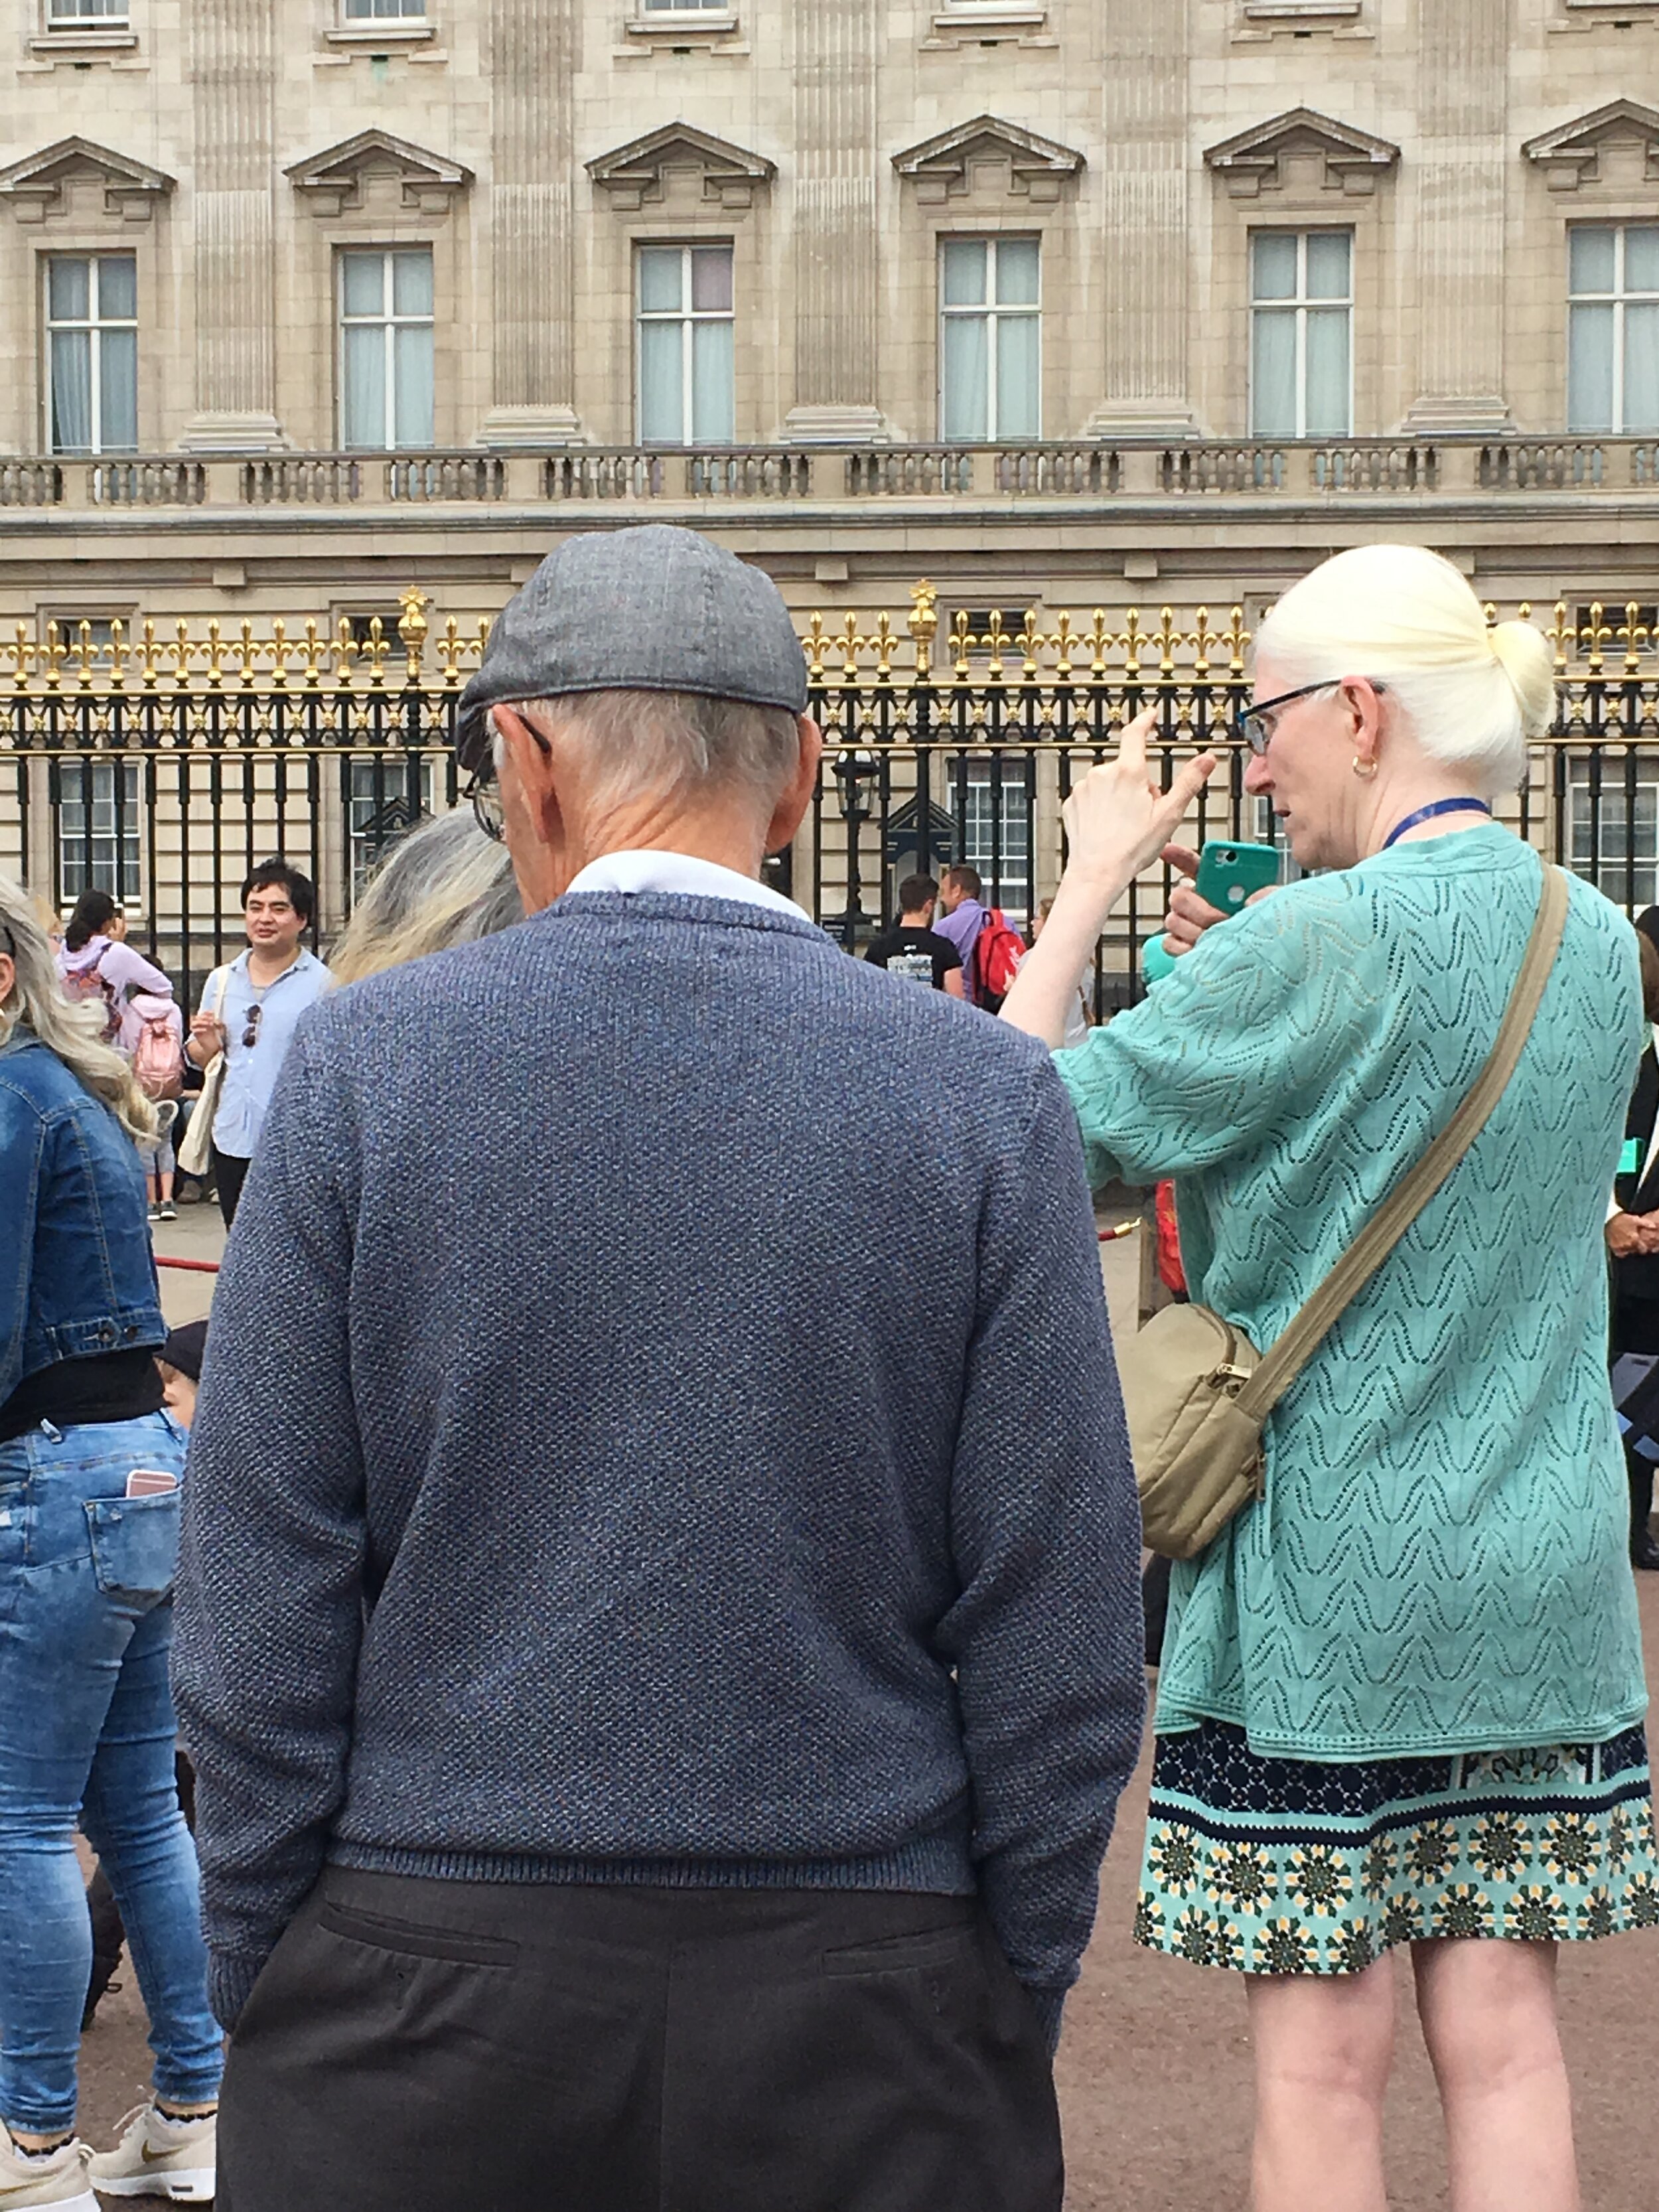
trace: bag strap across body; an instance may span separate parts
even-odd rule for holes
[[[1261,1360],[1236,1401],[1240,1410],[1263,1422],[1349,1304],[1369,1281],[1473,1145],[1510,1081],[1528,1038],[1562,940],[1569,905],[1568,881],[1560,869],[1546,864],[1537,916],[1492,1053],[1476,1081],[1447,1124]]]

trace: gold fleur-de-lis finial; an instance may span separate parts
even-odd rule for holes
[[[823,683],[824,672],[824,659],[827,641],[822,614],[815,611],[810,617],[803,647],[808,665],[809,682],[816,684]]]
[[[1060,683],[1069,684],[1073,678],[1072,648],[1079,641],[1073,630],[1069,610],[1060,610],[1055,617],[1050,641],[1056,652],[1055,674]]]
[[[1545,635],[1553,646],[1553,665],[1558,676],[1565,671],[1568,663],[1568,644],[1577,641],[1576,630],[1569,626],[1567,603],[1559,599],[1554,605],[1553,623],[1545,630]]]
[[[1002,610],[995,608],[989,611],[987,631],[978,643],[988,648],[989,655],[986,671],[987,681],[999,685],[1002,681],[1004,671],[1002,655],[1012,647],[1014,641],[1004,628]]]
[[[1592,603],[1589,610],[1589,621],[1580,632],[1580,639],[1588,647],[1587,673],[1593,678],[1602,672],[1604,648],[1613,635],[1613,629],[1603,621],[1604,611],[1603,604],[1598,600]]]
[[[876,681],[880,684],[890,683],[893,659],[899,641],[888,614],[883,611],[878,617],[870,641],[876,654]]]
[[[1140,629],[1140,610],[1132,607],[1127,611],[1125,630],[1119,641],[1126,654],[1125,672],[1131,683],[1139,681],[1141,672],[1141,653],[1154,640]]]
[[[1210,674],[1212,651],[1226,641],[1210,628],[1210,611],[1206,605],[1196,610],[1195,626],[1188,641],[1194,652],[1194,674],[1195,680],[1201,684],[1207,681]]]
[[[1162,608],[1159,629],[1151,641],[1158,647],[1159,658],[1159,681],[1167,685],[1174,681],[1176,649],[1183,641],[1182,633],[1176,624],[1173,608],[1166,605]]]

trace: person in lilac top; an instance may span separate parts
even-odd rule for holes
[[[974,953],[988,913],[982,902],[983,884],[976,871],[960,864],[945,871],[940,880],[939,912],[932,927],[954,946],[962,959],[965,994],[974,1004],[979,1001],[974,965]]]
[[[83,999],[101,994],[110,1006],[109,1042],[129,1057],[137,1047],[140,1024],[128,1001],[135,991],[172,998],[173,984],[165,973],[125,943],[126,917],[112,896],[99,889],[82,891],[67,924],[56,965],[69,996]]]

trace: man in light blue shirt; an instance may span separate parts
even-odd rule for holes
[[[310,879],[278,857],[259,864],[247,877],[240,893],[250,946],[237,960],[210,978],[201,1006],[191,1024],[189,1054],[195,1065],[204,1066],[219,1050],[225,1053],[225,1074],[212,1124],[212,1152],[216,1185],[226,1227],[230,1227],[275,1084],[300,1016],[329,988],[329,971],[300,941],[315,911],[315,890]]]

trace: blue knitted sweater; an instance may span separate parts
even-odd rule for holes
[[[951,1000],[848,959],[804,919],[701,897],[580,894],[504,935],[345,989],[305,1017],[286,1062],[226,1258],[187,1478],[175,1673],[184,1728],[200,1770],[200,1843],[215,2007],[228,2024],[322,1863],[473,1881],[762,1885],[982,1893],[1004,1948],[1053,2031],[1092,1922],[1098,1866],[1142,1721],[1137,1515],[1075,1119],[1048,1055],[1033,1042]]]

